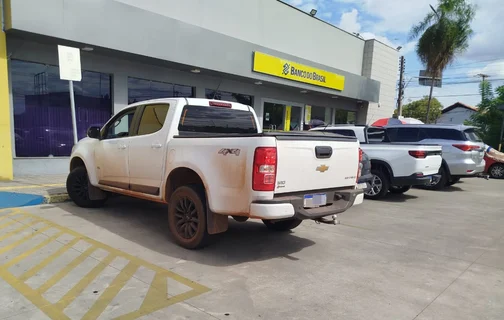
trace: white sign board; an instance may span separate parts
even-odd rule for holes
[[[76,48],[58,45],[59,68],[60,74],[60,79],[64,80],[75,81],[81,81],[82,79],[81,65],[80,56],[80,49]]]

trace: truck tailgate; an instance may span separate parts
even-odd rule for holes
[[[416,173],[421,173],[424,175],[430,175],[437,174],[442,163],[442,147],[437,145],[417,145],[409,148],[410,152],[415,151],[426,152],[426,156],[417,158],[415,163],[415,167]]]
[[[344,187],[355,186],[357,173],[359,164],[359,144],[357,140],[343,138],[311,139],[282,139],[277,137],[277,185],[274,193],[285,193],[314,190],[329,189]]]

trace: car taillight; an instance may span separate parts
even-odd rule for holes
[[[359,148],[359,156],[358,169],[356,179],[357,183],[361,175],[363,165],[362,163],[363,157],[363,153],[362,149]]]
[[[277,151],[276,147],[259,147],[255,149],[253,169],[253,184],[252,189],[255,191],[274,191],[275,189],[276,176],[277,162]]]
[[[453,144],[453,147],[455,147],[465,152],[470,151],[478,150],[482,148],[481,147],[473,145],[457,144]]]
[[[427,152],[426,151],[412,150],[413,151],[409,151],[409,155],[413,156],[412,157],[421,159],[426,158],[427,154]]]

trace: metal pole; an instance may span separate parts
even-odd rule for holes
[[[70,98],[71,104],[71,111],[72,121],[73,131],[74,145],[78,143],[77,127],[76,120],[75,104],[74,95],[73,81],[70,80],[69,83]]]

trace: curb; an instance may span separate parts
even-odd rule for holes
[[[67,193],[62,193],[60,194],[56,194],[44,196],[44,204],[52,204],[65,202],[70,200],[70,199]]]

